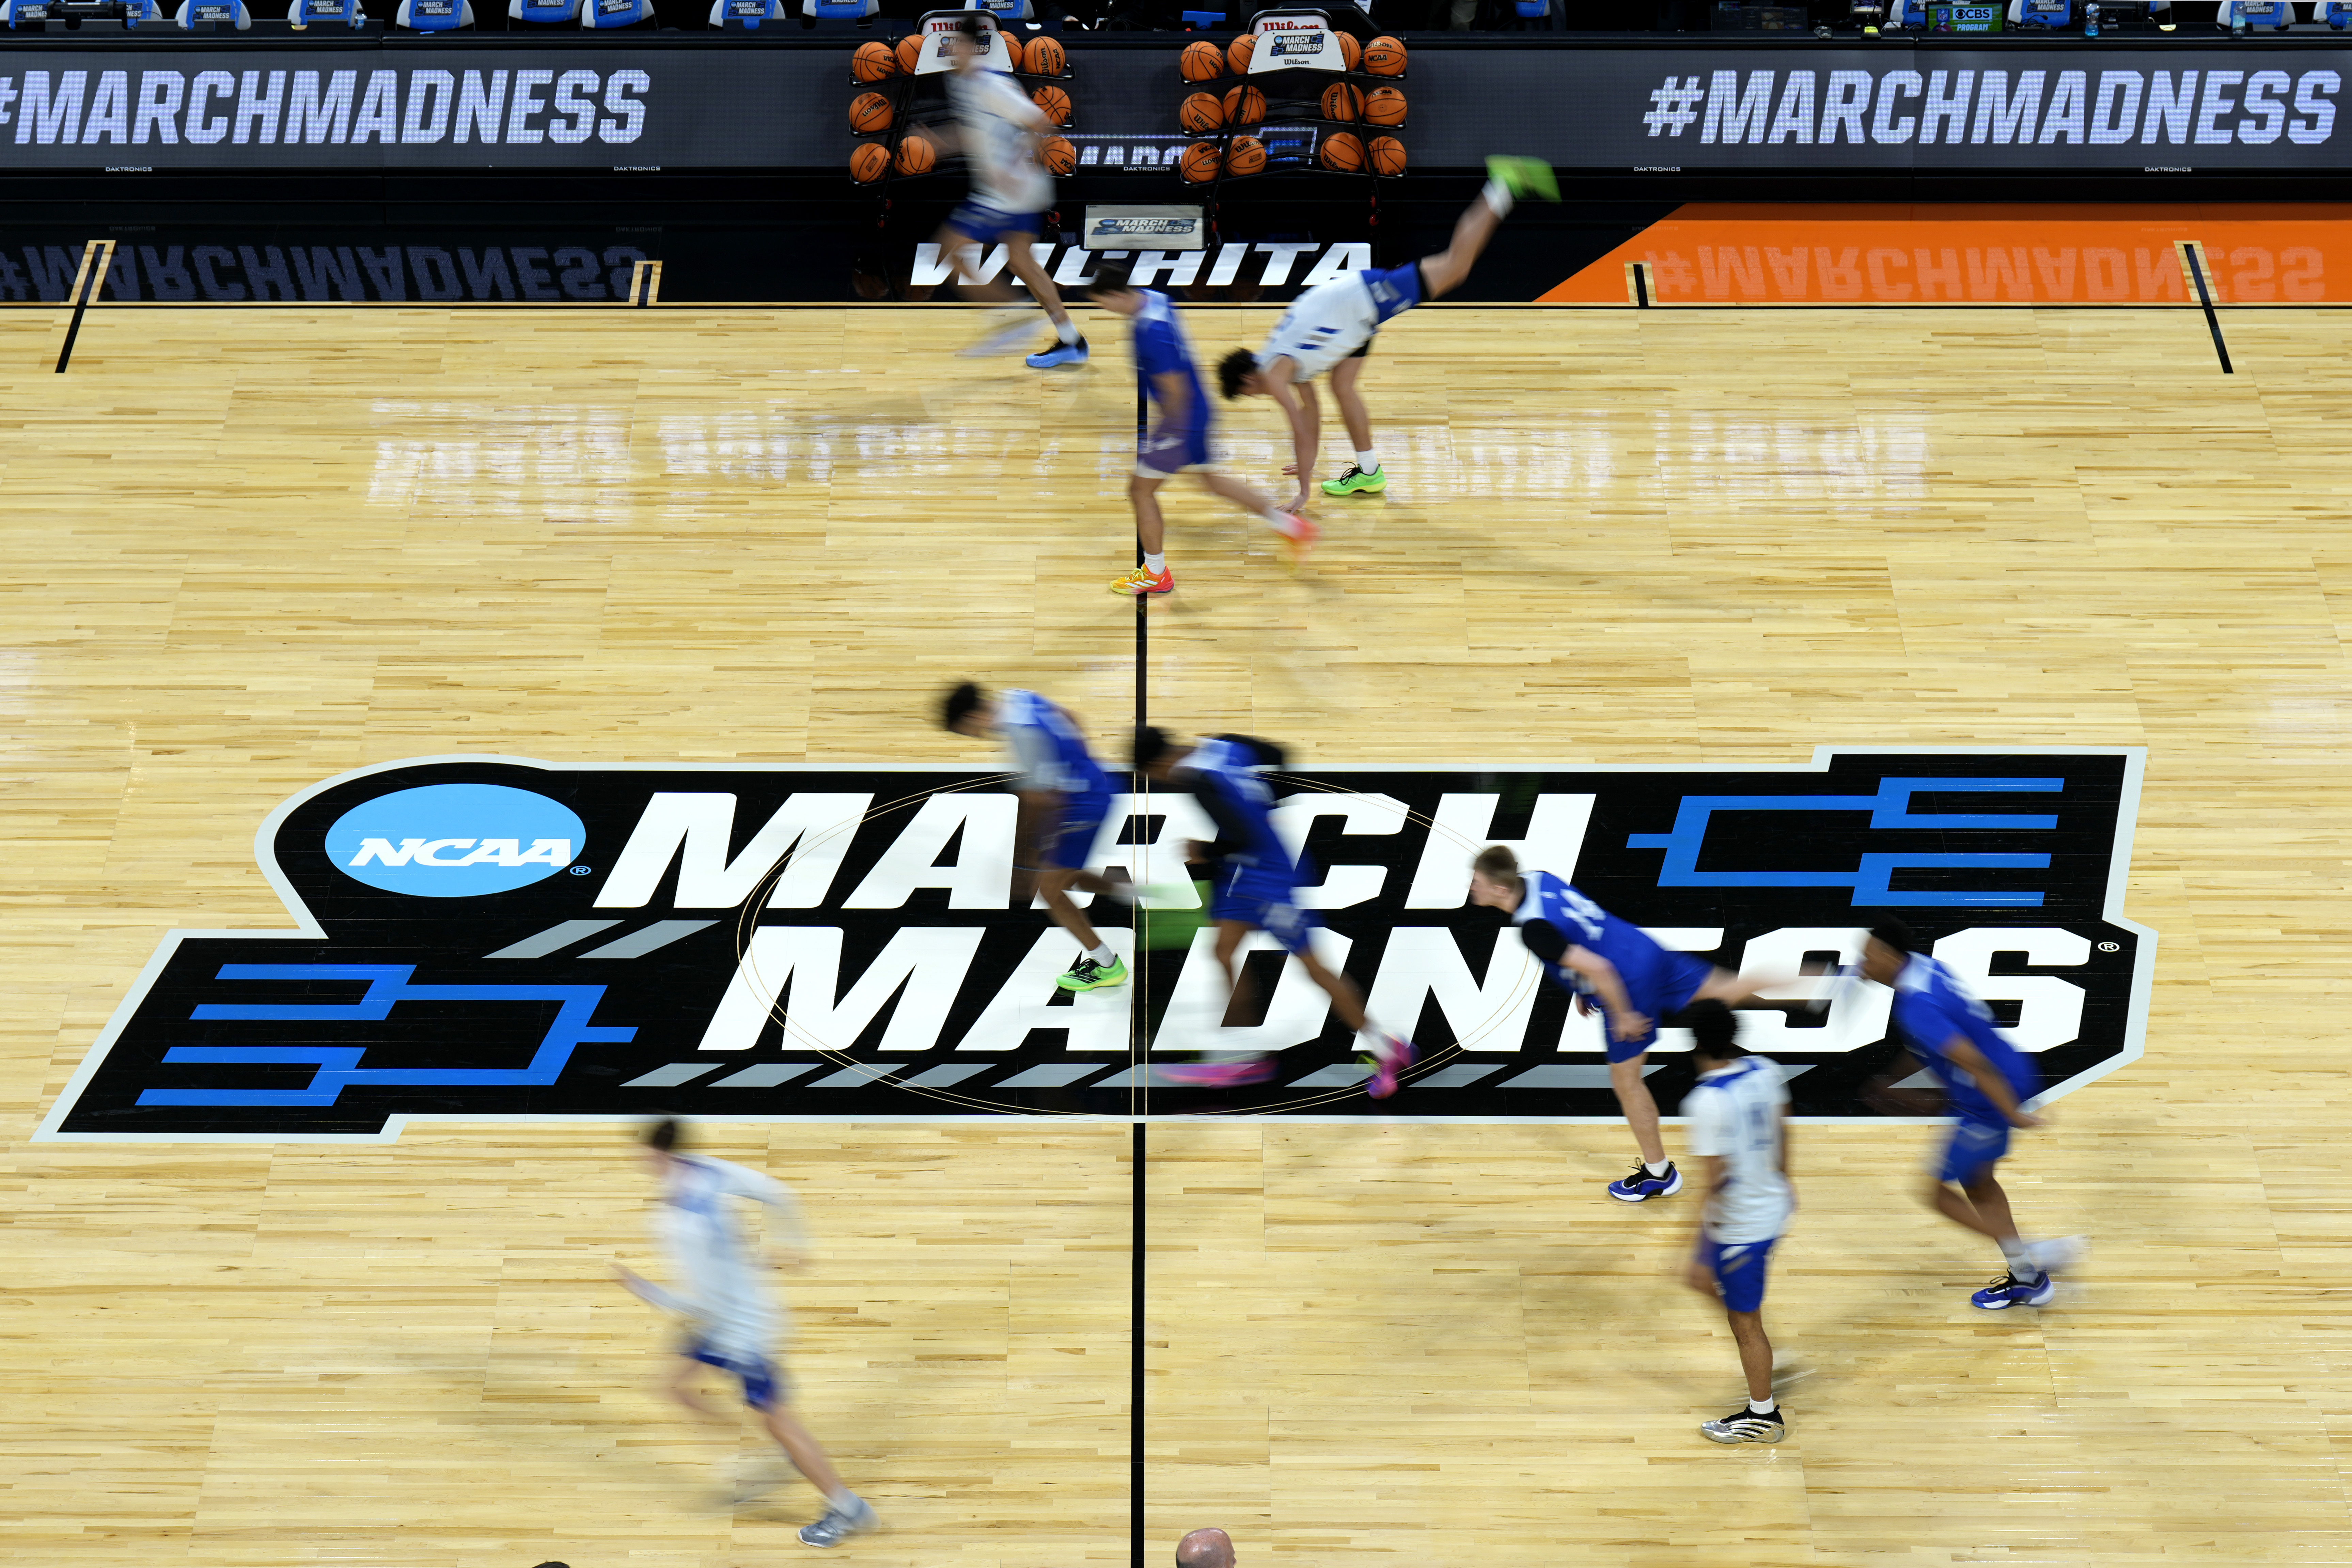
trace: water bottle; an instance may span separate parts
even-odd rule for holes
[[[2096,0],[2089,0],[2084,12],[2084,35],[2086,38],[2097,38],[2100,35],[2100,9]]]

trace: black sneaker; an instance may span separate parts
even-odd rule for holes
[[[1720,1419],[1703,1422],[1699,1429],[1708,1440],[1727,1446],[1750,1442],[1778,1444],[1786,1436],[1787,1427],[1783,1415],[1777,1405],[1773,1410],[1761,1414],[1744,1408]]]

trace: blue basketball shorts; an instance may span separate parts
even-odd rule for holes
[[[1150,479],[1167,478],[1191,468],[1213,467],[1214,459],[1207,425],[1188,431],[1153,433],[1139,447],[1136,470],[1137,476]]]
[[[1649,1028],[1636,1039],[1620,1041],[1612,1030],[1606,1033],[1608,1060],[1612,1063],[1633,1060],[1655,1045],[1659,1020],[1681,1010],[1712,976],[1716,966],[1705,957],[1663,949],[1658,962],[1642,973],[1620,973],[1633,1007],[1650,1019]]]
[[[1212,902],[1210,917],[1213,921],[1234,921],[1272,936],[1284,951],[1297,957],[1309,952],[1310,932],[1320,923],[1314,915],[1291,903],[1292,888],[1259,879],[1235,877],[1222,879]]]
[[[982,244],[998,243],[1013,237],[1034,238],[1041,231],[1044,214],[1007,214],[969,198],[952,210],[946,221],[946,226]]]
[[[1764,1298],[1769,1257],[1778,1238],[1774,1238],[1759,1242],[1723,1243],[1703,1238],[1700,1252],[1711,1267],[1727,1310],[1741,1312],[1758,1312]]]
[[[707,1341],[698,1339],[689,1342],[680,1352],[691,1361],[726,1372],[739,1380],[747,1406],[763,1412],[778,1402],[788,1403],[782,1380],[772,1363],[762,1358],[745,1360],[728,1356],[714,1350]]]
[[[1938,1169],[1939,1181],[1965,1184],[2008,1153],[2011,1129],[2005,1121],[1992,1122],[1964,1116],[1956,1122],[1946,1143]]]
[[[1076,870],[1086,868],[1097,836],[1111,805],[1107,793],[1063,796],[1060,820],[1054,837],[1042,847],[1043,866],[1055,868]]]

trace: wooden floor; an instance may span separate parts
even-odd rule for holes
[[[2021,1141],[2013,1188],[2029,1231],[2089,1232],[2099,1250],[2059,1308],[1990,1317],[1965,1305],[1998,1258],[1915,1204],[1925,1129],[1806,1129],[1769,1321],[1804,1365],[1784,1447],[1717,1451],[1692,1429],[1735,1400],[1737,1368],[1720,1320],[1667,1277],[1690,1210],[1612,1205],[1597,1190],[1629,1152],[1613,1130],[1157,1124],[1150,1131],[1150,1561],[1192,1524],[1226,1524],[1255,1564],[2318,1564],[2352,1556],[2352,1156],[2337,1005],[2352,990],[2347,939],[2352,317],[2313,311],[2229,312],[2230,377],[2194,311],[1555,312],[1465,308],[1422,312],[1385,331],[1367,382],[1394,483],[1385,501],[1326,506],[1327,546],[1297,578],[1206,496],[1171,507],[1178,597],[1152,609],[1154,717],[1277,736],[1316,761],[1793,762],[1824,742],[2136,744],[2150,748],[2128,912],[2163,934],[2147,1059],[2061,1103],[2053,1129]],[[662,1327],[605,1279],[610,1259],[642,1259],[643,1184],[611,1127],[435,1127],[376,1147],[33,1144],[28,1134],[167,927],[284,923],[249,854],[255,824],[295,789],[357,764],[454,750],[584,761],[969,759],[923,712],[950,677],[1039,685],[1115,732],[1133,683],[1131,616],[1103,586],[1125,563],[1132,383],[1108,322],[1083,374],[949,358],[970,322],[953,312],[100,310],[57,376],[62,313],[0,311],[0,1131],[9,1178],[0,1264],[0,1549],[12,1562],[144,1568],[750,1566],[788,1554],[808,1493],[732,1516],[705,1508],[729,1444],[654,1403]],[[801,1406],[893,1528],[844,1550],[852,1562],[984,1567],[1126,1561],[1128,1129],[993,1123],[715,1130],[805,1196],[822,1255],[794,1297]],[[1267,481],[1281,460],[1263,407],[1227,421],[1237,467]],[[1256,338],[1270,312],[1199,311],[1200,349]]]

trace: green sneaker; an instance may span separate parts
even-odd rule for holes
[[[1485,160],[1490,177],[1500,183],[1516,197],[1533,195],[1556,204],[1559,199],[1553,168],[1541,159],[1515,155],[1491,155]]]
[[[1336,479],[1323,481],[1320,487],[1325,494],[1336,497],[1356,494],[1374,494],[1384,491],[1386,483],[1385,468],[1378,468],[1367,474],[1358,466],[1352,465]]]
[[[1103,965],[1082,954],[1074,966],[1056,978],[1057,988],[1071,992],[1088,991],[1124,984],[1130,976],[1122,960],[1115,958],[1109,965]]]

